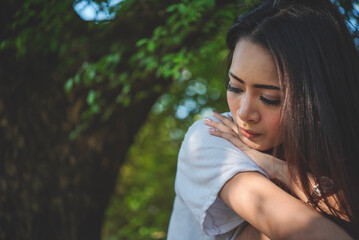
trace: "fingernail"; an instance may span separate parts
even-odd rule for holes
[[[206,117],[203,119],[207,122],[211,122],[212,120]]]
[[[213,132],[217,132],[217,129],[213,128],[210,128],[209,131]]]
[[[212,110],[213,113],[220,114],[214,110]]]

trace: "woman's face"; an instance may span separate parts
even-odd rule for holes
[[[229,74],[230,81],[227,90],[227,98],[228,104],[242,141],[251,148],[262,151],[270,149],[276,146],[282,142],[282,135],[279,130],[280,129],[281,99],[281,91],[279,87],[279,80],[275,64],[270,53],[259,45],[254,44],[247,40],[240,40],[237,44],[235,48]]]

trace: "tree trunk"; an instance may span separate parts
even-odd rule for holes
[[[0,86],[1,91],[0,100],[0,154],[1,158],[0,193],[0,239],[100,239],[102,221],[104,213],[115,184],[118,171],[125,159],[127,150],[131,145],[135,134],[143,123],[151,107],[157,99],[159,93],[151,95],[139,102],[123,109],[106,124],[98,123],[78,136],[75,141],[70,141],[68,135],[75,125],[81,108],[86,100],[80,97],[72,99],[64,93],[62,85],[55,80],[46,77],[51,75],[43,69],[36,71],[33,64],[15,65],[11,61],[3,65]],[[51,64],[46,64],[46,70],[51,71]]]
[[[5,1],[0,9],[1,26],[0,36],[0,239],[22,240],[27,239],[65,239],[69,240],[76,239],[96,240],[100,239],[104,213],[115,184],[118,172],[126,157],[127,151],[133,142],[134,136],[144,122],[152,106],[160,95],[165,92],[172,80],[156,77],[156,70],[133,82],[129,93],[134,96],[142,91],[148,92],[143,97],[132,102],[128,105],[118,106],[111,117],[105,122],[98,116],[91,119],[87,128],[79,134],[75,140],[70,140],[69,135],[82,122],[81,115],[88,106],[86,100],[88,89],[80,85],[67,95],[63,89],[66,79],[74,75],[79,67],[85,62],[94,62],[113,51],[112,46],[124,49],[123,60],[116,69],[117,73],[129,66],[130,57],[136,53],[135,43],[140,39],[151,36],[153,30],[164,20],[165,6],[160,9],[152,8],[152,2],[161,5],[165,2],[140,1],[148,4],[137,5],[120,19],[108,25],[100,25],[88,24],[79,19],[73,12],[71,0],[61,1],[29,1]],[[173,53],[182,47],[195,48],[216,31],[218,27],[210,19],[216,9],[213,10],[198,21],[198,29],[193,28],[178,46],[166,46]],[[147,91],[155,86],[161,86],[160,91]],[[204,33],[200,30],[208,23],[208,27]],[[129,69],[134,72],[142,70]],[[142,14],[139,18],[136,11]],[[136,7],[143,6],[144,10]],[[142,16],[146,17],[137,21]],[[152,17],[146,16],[151,13]]]

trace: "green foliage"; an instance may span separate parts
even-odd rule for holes
[[[208,1],[183,1],[167,8],[168,13],[174,13],[169,16],[167,22],[171,24],[172,28],[168,29],[164,26],[160,26],[155,29],[151,38],[145,38],[138,41],[136,46],[142,50],[135,57],[146,72],[157,68],[156,76],[173,77],[175,80],[168,92],[161,96],[153,108],[150,117],[137,136],[136,140],[129,153],[127,162],[120,172],[117,189],[106,214],[107,218],[103,230],[103,239],[165,239],[174,196],[174,181],[178,152],[181,142],[188,127],[196,120],[211,113],[210,109],[215,109],[220,112],[228,111],[225,96],[225,72],[226,64],[225,59],[227,52],[224,41],[225,32],[235,15],[240,13],[239,8],[235,11],[228,9],[214,12],[222,21],[222,25],[218,25],[218,32],[208,40],[203,40],[203,44],[199,48],[190,50],[182,48],[175,53],[167,53],[160,58],[151,54],[159,52],[164,46],[171,47],[182,41],[180,31],[190,31],[192,22],[201,17],[201,11],[213,5],[212,1],[207,5]],[[245,1],[241,9],[245,11],[257,1]],[[169,38],[174,32],[179,34],[174,38]],[[185,109],[185,113],[180,114],[178,109]],[[167,40],[169,44],[165,44]]]
[[[225,96],[225,58],[227,53],[224,40],[227,29],[231,24],[234,17],[244,12],[259,0],[233,1],[235,3],[218,9],[214,0],[124,0],[111,10],[116,12],[116,18],[110,21],[85,23],[71,10],[74,0],[55,1],[27,0],[23,4],[13,5],[16,14],[2,18],[9,21],[4,28],[5,38],[0,40],[0,53],[14,51],[17,59],[22,60],[30,66],[42,66],[48,58],[57,60],[45,66],[51,68],[51,84],[58,84],[66,92],[69,99],[84,99],[83,104],[79,109],[79,119],[69,124],[72,130],[69,135],[69,140],[74,140],[83,132],[93,127],[92,123],[98,120],[105,125],[118,113],[147,98],[154,93],[163,93],[153,107],[149,118],[138,134],[118,177],[118,183],[107,212],[103,230],[103,239],[165,239],[174,196],[174,181],[178,151],[187,128],[196,120],[205,115],[211,114],[210,110],[215,109],[220,112],[228,111]],[[350,1],[339,1],[346,12],[354,12],[353,5]],[[25,56],[32,59],[41,58],[41,61],[32,63]],[[167,90],[167,85],[170,81],[172,86]],[[347,17],[359,16],[351,13]],[[99,4],[104,1],[96,0]]]
[[[118,47],[115,43],[109,48],[113,50],[112,52],[95,61],[84,61],[73,76],[68,79],[64,85],[65,91],[69,94],[77,89],[87,89],[87,107],[81,115],[81,130],[86,130],[96,115],[102,116],[101,120],[105,122],[111,117],[115,109],[124,108],[145,98],[149,95],[164,90],[158,85],[135,92],[134,94],[133,83],[139,79],[145,79],[151,76],[160,79],[168,79],[168,81],[181,80],[181,73],[185,71],[190,61],[194,58],[193,52],[186,47],[182,42],[190,40],[191,36],[200,35],[204,32],[207,32],[216,27],[212,24],[204,24],[201,19],[205,16],[209,18],[211,22],[220,17],[218,11],[214,11],[214,1],[203,0],[189,1],[184,0],[168,6],[162,6],[166,17],[163,25],[159,25],[154,27],[151,35],[137,40],[134,51],[129,55],[127,49],[123,47]],[[77,127],[71,134],[72,138],[76,137],[80,132]],[[116,92],[115,97],[110,98],[107,96],[114,96],[112,92]],[[200,31],[198,30],[200,26],[204,27]],[[214,13],[212,17],[206,15]],[[122,9],[116,14],[121,14]],[[126,60],[121,56],[126,55]],[[129,5],[131,5],[131,1],[127,1]],[[213,33],[211,37],[216,36]],[[125,0],[123,4],[127,4]]]
[[[126,164],[122,167],[115,193],[106,214],[106,221],[103,228],[103,239],[165,239],[174,197],[174,183],[178,151],[187,128],[196,120],[211,113],[210,109],[215,109],[219,111],[227,111],[225,96],[225,63],[226,49],[223,39],[226,25],[224,25],[218,36],[210,41],[204,41],[200,48],[192,51],[191,56],[186,65],[179,69],[178,76],[167,93],[161,96],[153,108],[149,118],[138,134],[135,143],[131,148]],[[188,109],[188,114],[184,116],[177,115],[178,110],[182,107]]]
[[[229,8],[224,10],[212,12],[215,20],[218,16],[221,20],[216,26],[216,32],[212,34],[211,39],[203,40],[199,47],[190,51],[182,47],[174,53],[166,53],[161,57],[150,55],[164,48],[161,42],[172,41],[165,46],[172,47],[176,46],[176,39],[168,39],[168,35],[173,29],[167,31],[160,27],[156,28],[151,39],[141,39],[136,44],[141,50],[134,58],[145,71],[155,69],[157,77],[167,77],[175,80],[168,92],[161,96],[153,107],[150,117],[137,136],[135,143],[131,149],[126,163],[121,170],[116,190],[106,214],[106,219],[103,229],[103,239],[165,239],[174,197],[174,182],[178,151],[187,128],[195,121],[211,113],[211,108],[220,111],[228,111],[225,96],[225,73],[226,63],[225,59],[227,52],[224,39],[227,28],[237,13]],[[176,13],[167,19],[171,23],[179,21],[175,27],[179,29],[190,29],[191,21],[196,21],[194,12],[200,12],[195,8],[208,8],[209,6],[203,6],[207,1],[192,1],[193,5],[187,6],[184,2],[167,7],[167,12]],[[179,20],[181,15],[185,20],[180,22]],[[180,109],[186,109],[181,113]]]
[[[176,156],[180,141],[177,139],[171,139],[168,133],[171,128],[175,127],[175,123],[173,118],[162,116],[161,117],[153,115],[142,129],[136,140],[137,143],[132,147],[126,165],[122,167],[119,177],[119,183],[109,208],[107,211],[107,216],[103,231],[103,239],[164,239],[174,196],[173,188],[174,184],[174,177],[173,173],[176,167]]]

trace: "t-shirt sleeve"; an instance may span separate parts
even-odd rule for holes
[[[203,119],[194,123],[189,129],[182,143],[178,158],[178,165],[175,186],[177,196],[185,203],[201,226],[202,230],[208,235],[218,235],[230,231],[245,221],[231,209],[224,204],[218,196],[219,191],[227,181],[239,172],[250,171],[257,171],[268,177],[251,159],[231,143],[224,139],[210,135],[208,129],[210,128],[204,124]],[[212,120],[219,121],[213,117]]]

